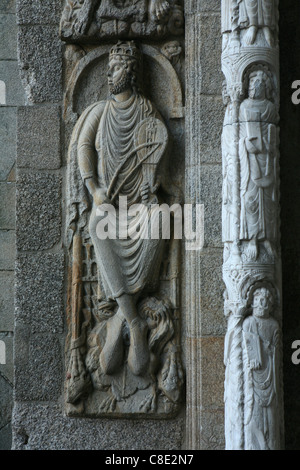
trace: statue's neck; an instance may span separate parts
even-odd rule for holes
[[[132,95],[133,93],[134,92],[130,89],[123,92],[118,94],[119,95],[114,95],[113,98],[116,102],[123,102],[127,101]]]

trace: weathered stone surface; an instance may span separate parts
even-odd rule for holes
[[[201,450],[224,450],[225,446],[224,427],[224,410],[205,411],[202,412],[201,421],[200,442]]]
[[[185,15],[192,14],[203,12],[213,12],[220,11],[221,5],[221,1],[219,0],[191,0],[187,2],[185,2]]]
[[[221,142],[221,137],[224,114],[222,99],[218,96],[211,96],[201,95],[201,112],[199,118],[201,121],[200,148],[200,159],[201,163],[214,163],[222,161]]]
[[[14,327],[14,272],[10,271],[0,271],[0,283],[1,287],[0,294],[0,313],[1,311],[0,320],[0,331],[13,331]]]
[[[14,106],[23,105],[25,101],[25,96],[24,91],[19,75],[18,65],[17,60],[7,60],[3,61],[0,61],[0,79],[5,82],[6,90],[6,106]]]
[[[15,371],[14,394],[16,400],[36,400],[40,401],[55,400],[61,395],[62,376],[62,350],[59,340],[57,336],[49,334],[37,334],[31,335],[30,331],[28,327],[17,327],[15,335],[15,346],[17,353],[15,357]]]
[[[193,145],[197,145],[198,152],[192,152],[186,164],[187,171],[190,166],[195,167],[190,171],[195,172],[199,162],[204,163],[219,163],[222,161],[221,142],[221,137],[224,115],[224,107],[220,96],[201,95],[199,99],[199,110],[197,120],[193,121],[193,126],[198,127],[198,133],[197,138],[198,142]]]
[[[41,332],[54,333],[63,331],[63,301],[62,297],[63,291],[63,255],[59,254],[41,254],[37,255],[21,255],[17,258],[16,269],[16,320],[23,324],[30,325],[32,332]]]
[[[13,417],[14,434],[13,441],[13,448],[21,450],[45,449],[58,450],[99,450],[103,449],[108,450],[181,450],[183,435],[183,419],[160,421],[162,420],[112,420],[104,419],[98,420],[69,418],[64,416],[60,406],[53,404],[39,404],[17,403],[14,410]]]
[[[61,8],[62,3],[61,0],[24,0],[20,1],[17,1],[16,15],[17,13],[17,24],[57,24],[59,23]]]
[[[11,450],[12,440],[12,432],[11,425],[9,422],[7,425],[0,429],[0,450]]]
[[[50,248],[59,242],[61,234],[61,177],[55,174],[36,173],[34,174],[24,174],[19,176],[17,183],[17,202],[16,206],[17,218],[17,225],[16,229],[17,239],[17,246],[19,250],[32,250],[36,251]]]
[[[0,13],[7,13],[14,14],[15,12],[16,5],[15,4],[15,0],[2,0],[0,6]]]
[[[0,429],[8,424],[11,420],[11,416],[13,403],[12,398],[12,386],[0,373],[0,388],[1,392],[0,397],[0,411],[1,409],[0,418]]]
[[[18,30],[18,52],[20,72],[22,81],[28,101],[31,103],[37,102],[38,103],[47,101],[56,102],[61,99],[61,84],[62,68],[61,43],[58,37],[57,27],[45,25],[43,26],[20,26]]]
[[[224,315],[223,294],[225,286],[222,280],[222,263],[223,255],[221,249],[213,249],[209,248],[204,250],[201,254],[201,265],[200,269],[201,285],[201,293],[200,297],[201,311],[200,324],[201,322],[201,335],[205,336],[224,335],[226,331],[226,320]]]
[[[60,166],[60,107],[55,106],[23,107],[18,109],[17,153],[17,163],[19,168],[46,169],[58,169]]]
[[[225,368],[222,359],[224,355],[224,337],[203,337],[200,339],[201,361],[202,393],[201,394],[201,406],[207,410],[219,409],[223,410],[224,404],[224,388]]]
[[[11,230],[0,230],[0,243],[1,247],[0,256],[0,270],[14,270],[15,246],[15,231]]]
[[[7,60],[16,59],[17,53],[16,55],[17,43],[17,28],[15,18],[15,16],[10,14],[0,14],[0,42],[1,46],[0,55],[0,60]]]
[[[201,176],[200,191],[201,201],[204,205],[204,246],[222,247],[221,232],[221,219],[222,187],[222,169],[220,164],[214,164],[210,165],[202,165],[201,170]]]
[[[0,168],[0,180],[5,181],[12,168],[16,158],[16,109],[9,107],[0,107],[0,139],[1,143]]]
[[[15,183],[0,183],[0,199],[1,203],[0,210],[0,229],[11,229],[11,230],[15,229]]]
[[[0,333],[0,340],[4,342],[5,346],[6,357],[5,358],[5,364],[0,364],[0,375],[6,379],[12,386],[13,382],[13,334],[9,332],[7,333]]]
[[[200,72],[201,88],[196,92],[207,94],[221,94],[221,89],[223,78],[220,65],[221,47],[222,43],[220,33],[220,14],[210,15],[204,13],[199,15],[198,21],[200,49],[196,52],[201,56],[201,63],[206,65],[201,68]]]

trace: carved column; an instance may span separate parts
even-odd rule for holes
[[[222,68],[225,78],[223,93],[226,108],[222,140],[223,176],[223,233],[224,253],[223,276],[226,287],[225,298],[225,314],[228,318],[228,327],[225,342],[225,429],[227,449],[281,449],[283,441],[283,416],[281,362],[281,282],[279,216],[279,91],[278,0],[222,0],[222,29],[223,39]]]

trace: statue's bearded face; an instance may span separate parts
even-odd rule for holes
[[[249,97],[253,99],[264,99],[266,94],[265,85],[262,75],[258,74],[257,76],[250,79],[249,88]]]
[[[117,58],[113,58],[109,61],[108,76],[108,81],[110,93],[114,95],[117,95],[132,88],[131,85],[131,74],[128,70],[127,66],[126,61]]]
[[[253,309],[253,313],[255,316],[262,317],[268,317],[272,309],[272,297],[270,293],[267,289],[263,288],[256,290],[253,296],[253,303],[252,305]]]

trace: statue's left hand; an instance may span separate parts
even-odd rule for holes
[[[96,206],[99,206],[105,202],[107,202],[108,201],[106,191],[106,189],[102,188],[98,188],[94,191],[93,196],[93,200]]]

